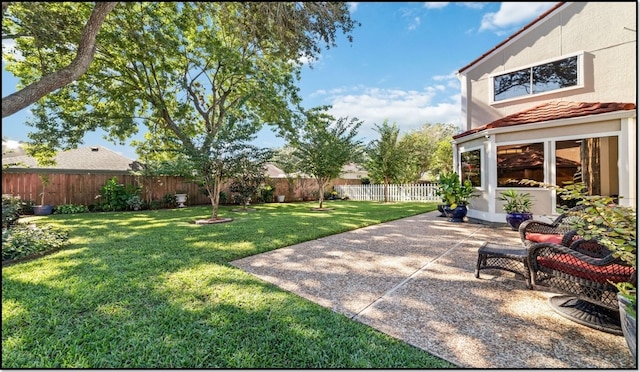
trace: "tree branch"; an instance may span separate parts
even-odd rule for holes
[[[78,52],[75,58],[67,67],[47,75],[38,81],[33,83],[18,91],[2,99],[2,118],[9,116],[27,107],[48,94],[74,81],[84,74],[88,69],[95,54],[96,46],[96,37],[107,15],[119,2],[97,2],[82,32],[80,40],[78,44]],[[3,15],[6,7],[3,1]]]

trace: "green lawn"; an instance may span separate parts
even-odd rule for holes
[[[71,245],[63,250],[37,259],[2,268],[2,368],[428,368],[450,368],[455,366],[373,329],[263,281],[230,265],[229,261],[332,234],[434,210],[437,204],[328,201],[324,205],[335,209],[329,212],[310,211],[318,203],[262,204],[253,212],[234,213],[231,207],[221,207],[220,217],[234,217],[234,222],[211,225],[194,225],[190,221],[209,217],[211,208],[206,206],[154,211],[65,215],[26,218],[65,227],[70,231]]]

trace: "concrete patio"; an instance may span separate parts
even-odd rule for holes
[[[262,279],[449,361],[461,368],[560,368],[635,369],[636,363],[629,352],[624,337],[601,332],[571,321],[554,312],[546,301],[554,293],[527,289],[524,280],[509,272],[492,270],[481,271],[479,280],[474,275],[478,249],[484,241],[521,246],[518,234],[507,227],[499,227],[470,223],[452,223],[440,217],[438,212],[431,212],[283,248],[232,262],[236,266]]]

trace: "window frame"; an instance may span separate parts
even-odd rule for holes
[[[472,186],[479,190],[484,190],[486,183],[485,179],[486,177],[486,169],[484,169],[485,159],[485,153],[483,145],[478,145],[467,148],[463,147],[459,148],[458,153],[459,154],[457,171],[460,176],[461,180],[464,181],[462,170],[462,157],[463,153],[474,151],[479,151],[480,153],[479,161],[480,161],[479,167],[480,175],[479,174],[480,181],[480,185]]]
[[[550,94],[584,88],[584,51],[575,53],[569,54],[558,57],[537,62],[533,64],[526,65],[515,68],[494,73],[489,75],[489,102],[491,105],[500,104],[527,99],[533,97],[538,97]],[[550,90],[538,93],[534,93],[532,88],[530,93],[514,97],[504,99],[496,101],[495,98],[495,78],[501,76],[523,70],[530,70],[530,85],[533,89],[533,83],[532,72],[535,67],[543,66],[550,63],[562,61],[573,57],[577,57],[576,65],[577,73],[577,84],[573,86]]]

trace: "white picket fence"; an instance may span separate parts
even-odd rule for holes
[[[403,201],[413,201],[436,202],[441,200],[436,194],[437,184],[390,184],[388,187],[388,201],[392,202]],[[362,185],[334,185],[334,188],[340,198],[347,197],[351,200],[364,201],[384,201],[384,184],[364,184]]]

